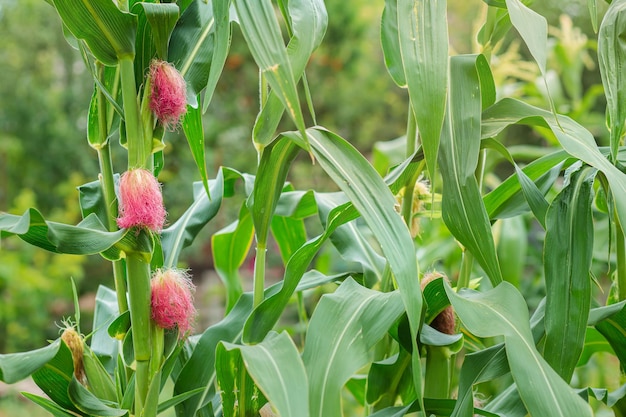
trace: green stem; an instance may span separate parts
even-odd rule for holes
[[[117,231],[117,227],[116,220],[118,211],[117,198],[115,192],[115,185],[110,147],[107,139],[109,128],[107,121],[107,102],[103,92],[98,88],[98,119],[100,136],[99,141],[101,145],[97,152],[100,168],[100,181],[103,193],[105,207],[105,211],[107,216],[107,226],[109,231]],[[126,287],[124,266],[121,260],[111,262],[113,265],[113,274],[118,304],[119,312],[122,313],[128,310],[128,304],[126,296]],[[100,74],[104,71],[102,67]]]
[[[444,399],[449,397],[450,377],[450,357],[447,348],[443,347],[427,346],[426,367],[425,371],[424,396],[428,398],[437,398]]]
[[[140,253],[127,253],[127,273],[130,304],[131,326],[136,367],[135,411],[137,415],[142,415],[148,393],[150,381],[150,360],[152,351],[151,344],[151,322],[150,301],[151,297],[150,284],[150,265]]]
[[[119,62],[123,101],[124,105],[124,114],[126,130],[128,153],[128,168],[145,168],[152,150],[147,148],[144,139],[143,130],[140,117],[139,106],[137,99],[137,91],[135,82],[134,67],[134,63],[132,57],[123,57]]]
[[[616,210],[615,213],[616,242],[617,272],[617,280],[618,296],[620,301],[626,300],[626,245],[623,227],[621,225]]]
[[[253,300],[253,306],[255,307],[262,303],[264,299],[265,264],[267,251],[265,242],[258,242],[256,250],[256,255],[254,267],[254,277]]]

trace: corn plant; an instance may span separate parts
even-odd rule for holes
[[[81,334],[79,313],[65,323],[61,337],[38,350],[0,356],[0,380],[11,384],[30,375],[48,397],[23,394],[55,416],[155,416],[172,407],[178,417],[234,416],[331,417],[345,415],[398,416],[590,416],[599,408],[626,416],[626,386],[582,386],[576,372],[596,353],[609,352],[623,370],[626,359],[626,239],[626,179],[622,149],[626,115],[626,49],[621,41],[626,31],[626,0],[613,0],[598,26],[598,2],[588,1],[590,18],[597,27],[599,68],[604,89],[609,147],[599,147],[590,131],[555,107],[548,81],[548,21],[520,0],[485,0],[486,15],[478,36],[479,54],[451,54],[445,0],[385,0],[380,23],[382,55],[393,82],[408,92],[406,134],[398,140],[404,157],[377,170],[348,140],[323,127],[314,110],[315,86],[307,84],[306,65],[323,40],[329,17],[323,0],[184,0],[165,2],[122,0],[47,0],[60,16],[68,42],[77,48],[94,79],[86,136],[100,167],[99,177],[79,188],[78,201],[84,219],[76,226],[49,221],[33,207],[21,215],[0,213],[0,230],[52,253],[102,256],[114,265],[110,286],[98,289],[92,335]],[[250,131],[250,151],[258,154],[256,168],[247,173],[223,166],[210,178],[205,159],[203,113],[212,111],[211,100],[227,60],[233,30],[240,30],[259,70],[259,114]],[[225,199],[244,197],[235,222],[211,236],[215,268],[226,285],[224,319],[202,331],[193,332],[193,285],[188,271],[178,269],[180,256],[219,212]],[[494,50],[509,32],[518,33],[532,58],[547,92],[542,107],[504,95],[492,76]],[[192,184],[194,201],[178,219],[168,218],[157,176],[165,164],[164,139],[171,130],[183,130],[202,181]],[[527,275],[513,276],[511,265],[530,235],[514,232],[527,222],[541,232],[543,300],[530,311],[522,286]],[[504,139],[512,125],[528,126],[554,144],[522,165]],[[289,180],[290,167],[301,153],[314,169],[324,171],[339,191],[303,190]],[[593,239],[601,222],[606,243],[600,247],[611,282],[606,302],[597,297]],[[277,251],[285,266],[281,281],[266,285],[267,251]],[[314,269],[316,257],[331,244],[346,262],[325,271]],[[239,269],[254,244],[253,291],[244,293]],[[113,173],[112,146],[126,148],[126,172]],[[488,158],[506,160],[512,176],[497,181]],[[287,331],[281,321],[295,303],[298,314],[298,331]],[[491,398],[474,394],[491,382]],[[423,254],[438,249],[445,262]]]

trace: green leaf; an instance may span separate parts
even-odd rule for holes
[[[500,344],[490,348],[466,355],[464,359],[459,378],[458,399],[451,417],[461,417],[471,415],[474,409],[473,390],[473,385],[484,382],[490,381],[509,372],[509,366],[507,362],[504,345]]]
[[[381,43],[386,66],[393,80],[399,87],[406,88],[407,84],[403,65],[399,39],[397,6],[398,0],[385,0],[385,5],[382,16],[381,25]]]
[[[241,329],[252,308],[252,294],[243,294],[231,311],[223,320],[207,329],[202,335],[198,341],[189,360],[185,363],[176,380],[174,388],[174,395],[180,395],[198,388],[204,388],[202,394],[192,397],[177,405],[176,408],[178,417],[194,417],[197,411],[203,407],[215,394],[215,371],[216,365],[215,356],[216,348],[221,341],[236,342],[241,338]]]
[[[626,78],[624,74],[624,64],[626,60],[626,47],[622,41],[626,33],[626,0],[614,0],[609,7],[601,23],[598,35],[598,53],[599,67],[607,103],[607,121],[610,133],[611,160],[616,161],[618,148],[625,132],[626,114]]]
[[[521,188],[519,172],[516,171],[516,175],[512,175],[492,191],[484,196],[483,200],[490,219],[499,219],[513,217],[528,211],[528,209],[524,203],[525,198]],[[528,179],[534,182],[542,194],[546,194],[559,176],[562,168],[565,162],[569,157],[567,153],[563,151],[558,151],[535,160],[526,166],[521,170]],[[489,139],[483,139],[483,141],[489,141]]]
[[[165,261],[164,266],[169,267],[176,266],[181,250],[190,245],[198,234],[207,223],[215,216],[221,205],[224,186],[223,170],[220,170],[215,180],[209,181],[209,186],[213,199],[209,199],[203,185],[200,182],[194,183],[194,201],[181,217],[174,224],[163,230],[161,237],[161,242]]]
[[[547,217],[547,228],[544,247],[544,262],[546,286],[545,337],[544,358],[568,383],[571,378],[583,348],[592,295],[590,272],[593,253],[593,221],[591,207],[593,199],[593,184],[597,170],[593,169],[584,169],[577,171],[570,171],[567,184],[551,204]]]
[[[17,235],[23,240],[33,245],[52,252],[61,253],[83,255],[95,254],[106,251],[126,237],[132,240],[132,236],[127,236],[127,230],[121,230],[114,232],[108,232],[96,215],[92,213],[76,226],[69,225],[45,220],[39,211],[31,207],[22,216],[0,213],[0,232]]]
[[[66,344],[59,342],[58,349],[55,356],[42,367],[32,374],[33,380],[49,398],[61,407],[67,410],[78,411],[68,396],[68,386],[73,377],[74,365],[71,353]]]
[[[417,347],[417,330],[421,321],[422,307],[422,297],[417,277],[419,273],[412,239],[406,226],[394,209],[395,199],[388,187],[365,158],[351,145],[341,137],[320,128],[308,130],[309,141],[314,155],[321,166],[346,195],[361,215],[377,240],[396,280],[409,320],[414,352],[418,352]],[[421,384],[419,355],[413,354],[413,363],[414,381],[418,395],[421,396]]]
[[[122,12],[111,0],[54,0],[54,5],[64,24],[76,38],[84,40],[88,45],[93,55],[100,61],[106,65],[112,66],[116,65],[119,58],[126,57],[133,57],[135,53],[134,45],[137,22],[136,16]]]
[[[262,343],[254,345],[236,345],[229,343],[221,343],[218,349],[218,357],[220,349],[233,350],[239,350],[243,358],[246,368],[256,384],[277,411],[279,415],[309,417],[309,401],[307,377],[303,363],[299,353],[293,342],[286,332],[278,334],[271,332]]]
[[[411,103],[411,107],[418,127],[429,172],[434,177],[436,171],[437,159],[446,108],[448,78],[448,32],[445,0],[397,0],[397,34],[399,38],[399,46]]]
[[[84,369],[88,379],[90,388],[96,397],[105,400],[113,402],[117,400],[116,388],[112,379],[99,359],[89,347],[85,345],[84,349],[83,358]]]
[[[607,340],[615,352],[620,361],[620,363],[622,370],[626,369],[626,344],[624,344],[624,338],[626,334],[626,308],[622,308],[619,312],[597,323],[595,327]]]
[[[209,199],[211,199],[211,196],[208,184],[208,177],[205,158],[205,142],[204,131],[202,121],[202,113],[199,107],[195,108],[191,106],[187,106],[187,111],[182,121],[182,126],[189,145],[191,150],[192,155],[197,166],[206,192]]]
[[[213,54],[211,61],[210,69],[204,97],[203,112],[206,112],[211,100],[219,78],[223,70],[228,54],[230,46],[232,33],[230,23],[230,0],[213,0],[212,4],[215,23],[215,36]]]
[[[559,376],[540,355],[536,348],[530,327],[527,306],[521,294],[509,283],[503,282],[486,293],[464,292],[462,296],[457,294],[446,284],[446,292],[458,316],[469,331],[479,337],[490,337],[503,336],[509,365],[518,390],[530,414],[540,416],[592,416],[591,409]]]
[[[70,413],[49,399],[25,392],[22,392],[21,394],[32,401],[40,406],[50,413],[55,417],[73,417],[77,416],[73,413]]]
[[[179,8],[177,4],[173,3],[157,3],[141,2],[136,4],[143,8],[147,21],[152,30],[152,39],[154,42],[158,56],[163,60],[167,60],[168,54],[168,48],[170,37],[179,17]]]
[[[28,377],[55,357],[58,351],[60,343],[60,338],[47,346],[33,351],[10,354],[0,354],[0,380],[8,384],[12,384]]]
[[[243,292],[240,274],[237,272],[245,260],[251,246],[254,234],[253,226],[250,213],[243,203],[239,213],[239,219],[223,229],[213,234],[211,238],[211,247],[213,255],[215,269],[225,286],[227,291],[226,313],[231,310]]]
[[[606,177],[611,189],[620,223],[626,224],[626,176],[607,159],[598,148],[592,134],[569,117],[558,115],[558,124],[552,113],[513,99],[503,99],[483,112],[483,137],[493,137],[510,125],[517,123],[536,125],[550,128],[566,152],[603,172]]]
[[[388,330],[404,311],[399,292],[383,293],[366,289],[349,278],[332,295],[323,295],[311,318],[306,338],[306,343],[302,356],[309,378],[310,416],[341,416],[340,400],[342,387],[356,371],[370,362],[369,350],[386,334]]]
[[[127,414],[128,410],[110,407],[96,397],[88,390],[75,379],[77,378],[72,378],[68,388],[69,397],[79,410],[90,415],[101,417],[121,417]]]
[[[292,35],[287,48],[287,55],[293,72],[293,76],[296,83],[300,80],[304,73],[304,69],[310,58],[313,51],[318,47],[322,40],[328,24],[328,17],[323,0],[291,0],[287,3],[289,23]],[[278,93],[272,89],[266,102],[257,117],[253,131],[253,139],[256,144],[262,147],[270,143],[281,119],[285,108]]]
[[[286,264],[284,277],[277,291],[267,298],[253,310],[244,327],[243,340],[247,343],[257,343],[261,342],[277,322],[291,297],[296,290],[302,278],[321,246],[338,226],[352,220],[358,215],[351,204],[344,204],[334,208],[330,213],[324,233],[309,241],[295,252]]]
[[[376,283],[381,281],[383,277],[386,264],[386,260],[376,252],[369,241],[362,233],[356,221],[353,221],[338,227],[330,237],[332,243],[344,259],[350,262],[354,262],[361,266],[361,270],[356,271],[365,273],[366,286],[371,288]],[[318,193],[316,196],[320,213],[320,217],[323,221],[327,218],[330,211],[336,204],[332,194],[323,196]],[[343,201],[337,200],[338,203]]]
[[[272,4],[270,0],[234,0],[234,3],[242,32],[253,56],[262,73],[267,79],[274,92],[275,91],[287,112],[294,122],[298,129],[304,136],[305,124],[299,101],[294,74],[282,37],[279,25]]]
[[[284,186],[287,174],[292,162],[295,158],[300,150],[298,146],[293,142],[286,139],[282,138],[275,141],[263,150],[257,173],[255,179],[254,188],[248,199],[247,204],[251,212],[254,225],[257,244],[262,247],[265,247],[274,210]]]
[[[188,103],[194,107],[199,107],[195,101],[197,96],[207,84],[212,64],[211,60],[215,46],[215,19],[212,6],[203,0],[193,0],[182,14],[171,36],[168,60],[173,63],[187,81],[188,91]]]
[[[118,349],[118,342],[109,335],[108,330],[109,326],[119,315],[116,292],[106,287],[101,285],[96,292],[96,302],[94,310],[93,328],[94,332],[91,341],[91,349],[99,358],[109,373],[113,373],[115,368]]]
[[[441,139],[439,158],[443,182],[442,205],[442,214],[445,224],[459,242],[467,248],[485,271],[494,286],[503,281],[496,252],[489,220],[474,174],[480,149],[481,103],[480,82],[476,66],[477,56],[456,56],[450,60],[450,99]]]

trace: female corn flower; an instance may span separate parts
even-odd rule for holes
[[[159,269],[154,274],[151,281],[151,316],[153,321],[160,327],[166,329],[173,329],[177,327],[181,337],[191,329],[196,312],[193,302],[193,293],[195,288],[188,274],[181,270],[175,269]]]
[[[119,196],[120,204],[119,209],[120,215],[117,220],[119,228],[144,227],[155,232],[160,232],[165,221],[166,213],[164,206],[160,185],[152,173],[144,169],[131,169],[122,175],[120,179],[119,190]]]
[[[171,130],[175,129],[180,124],[180,118],[186,113],[186,84],[184,79],[173,65],[165,61],[155,59],[151,62],[149,75],[150,95],[150,108],[164,127]]]

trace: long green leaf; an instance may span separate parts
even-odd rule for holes
[[[60,343],[60,338],[47,346],[33,351],[10,354],[0,354],[0,380],[6,383],[11,384],[19,381],[29,376],[50,361],[57,353]]]
[[[287,47],[287,53],[295,81],[298,82],[303,75],[305,67],[308,62],[313,51],[318,47],[322,40],[328,23],[328,17],[323,0],[290,0],[287,5],[288,9],[289,24],[292,32],[292,36]],[[253,131],[253,138],[256,144],[262,147],[267,145],[274,136],[285,108],[277,92],[271,90],[266,102],[257,117]]]
[[[207,84],[211,70],[213,52],[215,47],[215,19],[212,6],[203,0],[193,0],[182,14],[171,36],[168,60],[174,63],[187,82],[188,88],[188,103],[195,107],[199,107],[196,98]]]
[[[582,352],[592,295],[590,272],[593,248],[593,222],[591,208],[593,197],[593,182],[597,171],[593,169],[584,169],[576,173],[570,172],[569,182],[552,203],[548,212],[546,237],[544,247],[544,262],[546,286],[545,338],[544,358],[563,379],[569,382]]]
[[[440,138],[443,126],[446,108],[448,75],[448,32],[445,0],[398,0],[396,8],[399,44],[405,76],[412,108],[422,141],[426,162],[431,175],[435,176]]]
[[[55,417],[75,417],[76,414],[70,413],[49,399],[25,392],[20,393],[50,413]]]
[[[342,190],[354,205],[374,234],[390,266],[400,291],[409,320],[413,345],[413,361],[414,381],[418,395],[421,399],[421,379],[419,370],[421,366],[416,348],[418,327],[421,319],[422,309],[422,297],[418,282],[415,278],[419,273],[412,242],[408,229],[394,209],[395,200],[388,187],[373,168],[355,148],[339,136],[322,129],[311,129],[308,134],[313,153],[321,166]]]
[[[626,344],[624,344],[624,338],[626,335],[626,308],[622,308],[619,312],[597,323],[595,327],[607,340],[615,352],[620,361],[620,363],[622,370],[626,369]]]
[[[136,16],[120,11],[116,5],[110,0],[54,0],[54,5],[62,19],[64,24],[76,38],[85,40],[94,56],[105,65],[113,66],[117,64],[118,59],[125,56],[133,58],[135,51],[134,45],[137,22]]]
[[[231,2],[230,0],[213,0],[212,4],[215,23],[215,36],[214,45],[209,74],[205,91],[203,107],[203,112],[206,112],[211,100],[219,78],[223,70],[229,51],[231,40],[231,36],[230,15],[229,11]]]
[[[45,220],[38,210],[31,208],[25,212],[22,216],[0,213],[0,230],[3,234],[12,234],[17,235],[23,240],[33,245],[52,252],[83,255],[96,254],[107,250],[127,236],[127,230],[121,230],[114,232],[108,232],[95,214],[91,214],[76,226],[69,225]]]
[[[616,161],[619,144],[625,132],[626,114],[626,78],[624,74],[624,68],[626,61],[626,47],[622,41],[626,33],[626,0],[614,0],[611,4],[602,21],[598,35],[598,58],[601,76],[607,103],[608,122],[610,133],[611,160]]]
[[[234,0],[235,6],[243,35],[258,66],[272,88],[277,94],[284,107],[300,132],[304,134],[305,124],[298,97],[294,75],[287,53],[271,0]]]
[[[220,170],[215,180],[209,181],[209,187],[213,198],[209,199],[203,185],[199,182],[194,184],[194,201],[181,217],[173,224],[169,227],[163,230],[161,237],[161,242],[165,260],[164,264],[169,267],[175,266],[182,249],[190,245],[201,230],[216,214],[221,204],[224,187],[224,180],[223,171]]]
[[[481,104],[480,81],[476,66],[477,56],[458,56],[451,59],[450,68],[450,99],[441,139],[439,158],[443,182],[442,205],[442,215],[444,221],[457,240],[467,248],[485,271],[494,286],[503,280],[498,261],[488,216],[482,200],[474,173],[480,149]]]
[[[603,172],[609,183],[615,203],[620,222],[626,225],[626,175],[609,162],[598,148],[592,134],[573,120],[565,116],[558,116],[558,124],[553,114],[549,112],[513,99],[503,99],[483,112],[483,137],[493,137],[510,125],[517,123],[536,125],[550,128],[566,152]]]
[[[368,352],[387,332],[389,328],[400,316],[404,310],[399,292],[382,293],[366,289],[348,278],[334,294],[323,296],[316,308],[309,325],[303,357],[309,379],[310,407],[310,416],[341,416],[341,388],[356,371],[368,363],[370,359]]]
[[[307,377],[303,362],[297,349],[288,334],[284,332],[279,334],[271,332],[264,341],[255,345],[237,345],[229,343],[222,343],[218,349],[218,357],[220,347],[229,350],[239,350],[249,373],[259,388],[281,416],[290,416],[309,417],[309,398]]]
[[[504,336],[506,352],[511,372],[523,401],[531,415],[557,417],[592,416],[591,409],[559,376],[540,355],[535,346],[532,333],[528,323],[529,319],[526,303],[520,293],[509,283],[503,282],[495,288],[485,293],[466,292],[462,296],[457,294],[446,284],[446,292],[460,319],[470,332],[479,337],[489,337]]]

